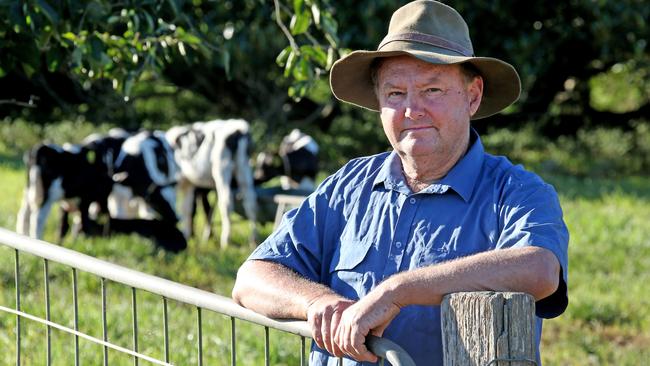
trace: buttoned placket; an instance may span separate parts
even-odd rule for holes
[[[388,255],[388,260],[384,269],[383,278],[386,278],[398,272],[401,266],[402,260],[409,241],[409,237],[413,221],[416,215],[421,198],[416,194],[409,194],[407,195],[402,193],[398,198],[397,206],[398,216],[394,233]]]

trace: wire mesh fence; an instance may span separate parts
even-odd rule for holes
[[[5,355],[14,358],[17,366],[35,363],[50,365],[175,365],[179,364],[220,365],[259,364],[250,360],[251,348],[263,348],[263,365],[273,365],[275,360],[282,359],[280,364],[307,365],[307,342],[310,338],[310,330],[304,321],[270,319],[237,305],[229,298],[130,269],[42,241],[29,238],[0,228],[0,246],[13,255],[13,278],[0,280],[0,300],[0,345],[13,343],[13,350],[2,349]],[[396,366],[415,364],[400,347],[385,339],[372,337],[368,345],[371,350]]]

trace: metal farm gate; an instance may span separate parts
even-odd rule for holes
[[[193,307],[197,338],[194,359],[197,365],[204,365],[205,317],[207,313],[219,314],[230,321],[230,355],[221,364],[238,365],[237,348],[237,325],[243,321],[264,330],[264,365],[271,365],[270,343],[271,339],[270,329],[295,335],[300,341],[299,353],[300,365],[306,365],[306,339],[310,339],[310,331],[305,321],[290,321],[270,319],[237,305],[229,298],[120,266],[52,244],[20,235],[0,227],[0,245],[13,248],[15,267],[13,279],[15,290],[15,305],[0,303],[0,312],[15,315],[15,353],[17,366],[25,364],[21,357],[27,351],[21,340],[25,332],[22,328],[32,322],[45,328],[45,339],[43,343],[45,359],[43,364],[49,365],[54,363],[51,344],[54,338],[51,330],[68,333],[74,337],[74,355],[75,365],[80,365],[80,338],[103,347],[102,365],[109,365],[109,349],[131,359],[134,366],[140,363],[163,365],[172,365],[174,361],[170,355],[170,337],[176,336],[169,329],[169,300]],[[137,294],[144,292],[159,297],[162,314],[158,331],[162,333],[161,356],[157,357],[141,353],[139,342],[142,336],[138,319],[138,307]],[[82,332],[79,325],[80,312],[77,276],[81,273],[97,277],[101,284],[101,337],[94,336],[87,330]],[[29,313],[21,307],[21,293],[26,274],[21,272],[21,259],[27,254],[42,261],[44,317]],[[119,304],[129,303],[130,314],[124,314],[117,320],[131,324],[123,325],[131,340],[130,345],[112,343],[108,338],[109,327],[114,325],[107,322],[108,309],[106,287],[109,282],[124,287],[130,295]],[[370,336],[368,346],[376,354],[390,362],[394,366],[413,366],[413,362],[406,352],[391,341]],[[71,294],[51,293],[50,263],[64,266],[71,277]],[[53,321],[50,315],[50,303],[53,298],[60,300],[65,297],[69,300],[70,322]],[[9,328],[0,328],[6,338],[11,336]],[[33,278],[41,275],[29,273]]]

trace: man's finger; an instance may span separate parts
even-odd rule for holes
[[[370,352],[367,348],[365,344],[366,336],[357,329],[351,329],[350,338],[350,344],[348,348],[352,357],[359,361],[364,361],[375,362],[378,360],[377,356]]]
[[[313,340],[320,349],[325,349],[323,342],[321,331],[321,316],[314,314],[310,314],[309,317],[308,322],[310,326]]]
[[[330,353],[335,356],[340,357],[344,355],[341,349],[338,345],[336,338],[337,336],[339,323],[340,321],[341,315],[340,311],[334,311],[331,318],[330,325],[330,340],[331,344],[330,346],[331,350]]]
[[[321,322],[320,331],[322,338],[323,347],[320,347],[327,351],[331,354],[333,354],[332,343],[332,337],[330,325],[331,323],[331,317],[332,313],[328,307],[322,315],[321,313]]]

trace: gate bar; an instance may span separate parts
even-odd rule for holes
[[[188,304],[193,305],[231,317],[232,327],[236,318],[283,331],[289,333],[311,338],[311,332],[306,321],[300,320],[280,320],[272,319],[238,305],[232,299],[206,291],[137,271],[89,256],[72,250],[18,234],[0,227],[0,242],[10,247],[59,263],[129,286],[139,288],[164,297]],[[369,349],[378,356],[385,358],[394,365],[408,366],[415,365],[411,358],[400,346],[389,340],[368,335],[367,341]],[[234,329],[232,335],[234,344]]]
[[[21,307],[20,300],[20,282],[19,259],[19,251],[17,248],[15,251],[15,279],[16,301],[16,310],[20,311]],[[21,366],[21,317],[18,315],[16,315],[16,366]]]
[[[77,273],[75,268],[72,268],[73,292],[73,307],[74,329],[76,331],[78,331],[78,290]],[[75,366],[79,366],[79,357],[80,359],[79,350],[79,339],[78,335],[75,335]]]
[[[45,310],[46,320],[49,321],[51,320],[50,315],[50,302],[49,279],[49,270],[48,259],[43,259],[44,267],[44,286],[45,306]],[[46,325],[46,365],[49,366],[51,363],[51,327]]]

